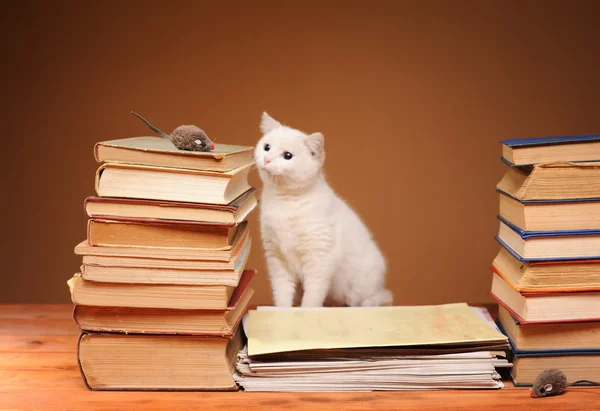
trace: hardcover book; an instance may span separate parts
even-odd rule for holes
[[[563,202],[596,199],[600,199],[600,162],[588,162],[586,163],[564,163],[536,165],[527,169],[515,168],[509,168],[496,187],[496,190],[522,202],[548,201]]]
[[[184,248],[157,248],[126,246],[92,246],[88,240],[84,240],[76,246],[74,250],[76,255],[102,257],[120,261],[121,258],[133,258],[167,260],[179,260],[184,264],[196,264],[192,261],[211,261],[230,262],[233,257],[243,246],[246,240],[249,236],[249,230],[246,222],[240,224],[234,239],[232,246],[223,248],[208,247],[192,249]],[[169,264],[167,261],[161,264]]]
[[[590,134],[588,135],[559,136],[531,138],[509,139],[501,141],[503,153],[502,160],[510,166],[521,166],[542,163],[574,162],[597,161],[600,157],[600,135],[596,134]]]
[[[554,352],[600,350],[600,322],[578,322],[556,323],[522,324],[510,314],[510,312],[500,304],[498,311],[498,315],[497,322],[504,333],[508,336],[511,341],[513,346],[521,352],[537,351]]]
[[[111,163],[105,163],[97,169],[95,186],[97,195],[101,197],[116,197],[177,202],[208,203],[223,205],[230,203],[251,188],[248,182],[248,174],[255,163],[248,164],[224,173],[162,167]]]
[[[525,232],[499,216],[500,224],[499,233],[495,238],[504,248],[520,261],[559,261],[582,260],[600,260],[600,231],[595,230],[532,232]]]
[[[240,323],[243,315],[248,310],[251,299],[254,294],[254,289],[249,286],[249,281],[241,284],[234,292],[226,308],[221,310],[171,309],[119,307],[107,307],[76,305],[73,314],[74,320],[82,330],[94,332],[116,332],[128,334],[166,334],[231,336]]]
[[[256,188],[252,188],[227,205],[222,205],[202,203],[171,202],[139,199],[133,199],[109,197],[87,197],[84,203],[84,209],[87,216],[93,218],[116,219],[116,218],[154,221],[159,220],[191,221],[227,224],[238,224],[244,221],[256,207],[258,203]]]
[[[232,337],[226,336],[149,335],[131,335],[111,333],[97,333],[83,332],[80,336],[77,355],[80,368],[84,381],[91,390],[152,390],[191,391],[210,390],[234,391],[238,389],[233,377],[237,355],[243,344],[243,337],[240,326]]]
[[[201,170],[221,172],[227,172],[244,165],[253,162],[253,147],[222,144],[215,144],[214,150],[210,152],[195,152],[177,149],[169,140],[161,137],[134,137],[100,142],[95,145],[94,154],[96,161],[101,162],[148,165],[149,166],[183,168],[195,170]]]
[[[492,276],[490,295],[514,317],[522,324],[537,323],[580,322],[600,321],[600,292],[585,292],[563,293],[559,292],[547,293],[526,293],[515,291],[515,285],[495,271]]]
[[[232,286],[215,285],[209,286],[169,284],[140,284],[106,283],[84,280],[80,274],[75,274],[68,282],[73,304],[79,305],[107,307],[152,308],[202,310],[225,310],[237,288]],[[246,270],[242,275],[238,287],[244,287],[251,281],[254,274],[254,270]]]
[[[502,192],[499,192],[499,213],[503,220],[508,221],[523,231],[537,231],[600,230],[600,201],[596,200],[550,201],[520,201]]]

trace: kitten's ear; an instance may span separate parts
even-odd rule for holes
[[[306,143],[310,150],[313,156],[321,155],[324,150],[324,137],[322,133],[318,132],[310,135],[306,138]]]
[[[277,128],[282,127],[282,124],[270,116],[269,116],[267,112],[263,112],[261,119],[261,121],[260,128],[263,134],[265,134]]]

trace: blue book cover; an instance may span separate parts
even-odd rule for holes
[[[600,235],[600,230],[587,229],[585,230],[568,230],[546,231],[526,231],[518,227],[509,221],[499,215],[498,214],[497,219],[506,225],[515,232],[518,233],[521,238],[525,240],[529,238],[544,237],[576,236]]]
[[[500,194],[508,197],[523,204],[542,204],[565,203],[575,203],[592,202],[596,202],[600,201],[600,197],[592,198],[583,198],[563,199],[541,200],[522,200],[518,199],[506,192],[500,189],[496,189],[496,192]]]
[[[497,236],[493,238],[507,251],[516,259],[521,262],[528,263],[550,261],[565,261],[563,262],[572,261],[579,261],[586,260],[584,261],[600,260],[600,256],[582,257],[562,257],[540,258],[526,258],[520,255],[509,246],[502,240]]]
[[[560,356],[600,355],[600,347],[595,349],[579,349],[557,350],[521,350],[517,348],[514,342],[505,330],[500,321],[497,318],[496,323],[501,332],[508,338],[511,351],[516,358],[527,357],[537,357]]]
[[[508,147],[513,148],[533,147],[538,146],[553,145],[591,142],[600,141],[600,134],[589,134],[585,135],[555,136],[528,138],[521,138],[500,140],[500,143]],[[517,166],[502,156],[501,157],[501,161],[510,167],[528,167],[534,164],[530,164]],[[597,160],[588,160],[579,162],[594,161],[599,161]]]
[[[589,134],[585,135],[557,136],[555,136],[528,138],[504,139],[499,142],[509,147],[527,147],[544,145],[561,144],[576,143],[587,142],[600,141],[600,134]]]

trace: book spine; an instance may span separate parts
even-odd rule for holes
[[[101,197],[99,190],[99,186],[101,175],[106,166],[106,164],[102,164],[97,170],[95,176],[95,191],[97,195]]]
[[[82,339],[88,334],[85,332],[81,332],[78,339],[77,346],[77,362],[80,373],[84,382],[84,383],[88,389],[89,390],[94,390],[90,385],[88,381],[87,377],[83,369],[82,363],[81,360],[81,347]]]

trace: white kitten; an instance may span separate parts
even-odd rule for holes
[[[319,133],[309,135],[281,124],[267,114],[263,112],[261,126],[263,136],[256,147],[254,155],[259,174],[263,182],[260,214],[262,238],[275,305],[280,306],[292,306],[300,285],[304,290],[301,306],[323,306],[326,299],[336,305],[365,306],[391,305],[392,293],[384,288],[386,265],[384,258],[361,219],[344,201],[337,196],[325,180],[322,169],[325,158],[323,134]]]

